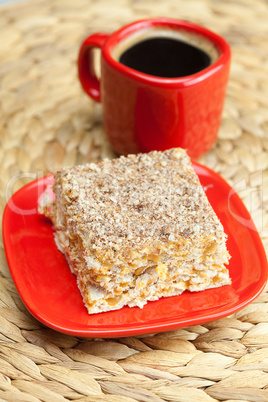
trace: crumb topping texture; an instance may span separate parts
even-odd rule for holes
[[[151,247],[166,242],[178,244],[181,238],[194,240],[204,234],[221,239],[224,235],[222,226],[208,201],[197,176],[185,151],[177,148],[163,152],[154,151],[147,154],[130,155],[126,157],[122,156],[117,159],[110,160],[106,159],[98,164],[92,163],[62,170],[55,174],[54,190],[57,195],[57,188],[64,200],[64,207],[65,225],[75,232],[86,242],[85,247],[89,247],[94,250],[104,250],[116,253],[123,253],[126,249],[139,250],[147,246]]]

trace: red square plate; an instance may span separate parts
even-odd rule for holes
[[[14,194],[6,205],[3,218],[3,233],[6,255],[12,277],[22,300],[32,315],[46,325],[58,331],[72,335],[84,337],[104,337],[102,338],[129,336],[167,331],[215,320],[233,313],[244,307],[258,296],[264,288],[267,278],[267,260],[262,243],[249,214],[240,199],[231,187],[217,173],[194,162],[194,167],[205,190],[211,204],[221,221],[228,236],[227,247],[232,257],[229,266],[232,285],[204,291],[191,293],[187,291],[181,295],[162,299],[147,304],[143,309],[124,307],[120,310],[90,315],[87,312],[76,284],[75,276],[71,273],[65,258],[57,248],[54,242],[53,231],[50,221],[37,212],[38,201],[46,189],[53,181],[52,176],[46,176],[27,185]]]

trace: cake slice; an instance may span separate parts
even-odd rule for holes
[[[54,187],[55,199],[40,206],[40,211],[50,218],[53,223],[55,231],[55,239],[59,249],[65,254],[71,270],[77,276],[77,283],[89,314],[119,309],[126,305],[143,307],[148,301],[179,294],[186,290],[198,291],[230,284],[229,272],[226,266],[230,257],[226,247],[226,236],[220,222],[212,208],[194,171],[189,158],[184,150],[177,148],[161,152],[154,151],[147,154],[130,155],[111,160],[104,160],[98,164],[91,163],[86,165],[63,169],[54,175]]]

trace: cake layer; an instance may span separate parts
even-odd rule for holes
[[[77,276],[77,283],[83,297],[84,303],[89,313],[95,313],[119,309],[126,305],[130,307],[137,306],[141,308],[149,301],[157,300],[162,297],[168,297],[181,294],[184,290],[195,291],[200,291],[227,285],[231,283],[227,269],[215,265],[205,272],[194,273],[194,269],[188,274],[183,274],[179,275],[173,280],[168,281],[162,280],[155,273],[153,268],[137,279],[128,290],[121,291],[107,292],[88,282],[83,282],[83,277]]]
[[[109,264],[109,269],[105,270],[105,274],[100,272],[99,265],[99,261],[93,257],[87,259],[87,263],[80,257],[77,258],[77,250],[74,244],[66,246],[66,241],[63,241],[58,238],[57,243],[66,256],[69,262],[73,273],[84,277],[85,281],[89,282],[104,290],[113,291],[111,290],[121,291],[125,289],[127,285],[132,283],[138,277],[151,267],[155,267],[156,272],[168,278],[172,274],[172,278],[181,273],[181,269],[191,270],[194,265],[196,270],[203,271],[209,270],[212,264],[222,266],[228,263],[229,255],[226,249],[225,241],[218,244],[214,243],[208,247],[197,247],[193,244],[189,245],[188,250],[181,247],[174,252],[174,244],[167,245],[167,251],[152,258],[151,254],[148,258],[143,258],[127,265],[113,265]]]
[[[74,242],[79,252],[83,254],[83,258],[93,256],[100,261],[102,271],[105,263],[117,264],[132,262],[135,258],[139,259],[152,251],[153,256],[166,249],[167,243],[172,242],[176,245],[186,243],[190,239],[198,244],[202,235],[213,236],[217,242],[223,237],[223,228],[210,205],[190,162],[189,158],[183,150],[176,149],[163,152],[152,152],[148,154],[132,155],[112,160],[105,160],[98,164],[90,164],[62,170],[56,173],[54,189],[56,200],[51,206],[51,217],[55,226],[56,230],[64,229],[70,242]]]

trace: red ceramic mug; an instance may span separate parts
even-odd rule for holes
[[[193,158],[197,158],[210,149],[216,140],[221,118],[229,72],[231,54],[229,45],[223,38],[205,28],[189,22],[167,18],[153,18],[135,22],[125,26],[112,34],[96,33],[85,39],[80,48],[78,63],[79,76],[83,89],[94,100],[102,103],[104,127],[109,141],[116,152],[123,154],[161,150],[179,146],[188,150],[188,154]],[[96,76],[92,49],[97,47],[101,49],[101,74],[100,81]]]

